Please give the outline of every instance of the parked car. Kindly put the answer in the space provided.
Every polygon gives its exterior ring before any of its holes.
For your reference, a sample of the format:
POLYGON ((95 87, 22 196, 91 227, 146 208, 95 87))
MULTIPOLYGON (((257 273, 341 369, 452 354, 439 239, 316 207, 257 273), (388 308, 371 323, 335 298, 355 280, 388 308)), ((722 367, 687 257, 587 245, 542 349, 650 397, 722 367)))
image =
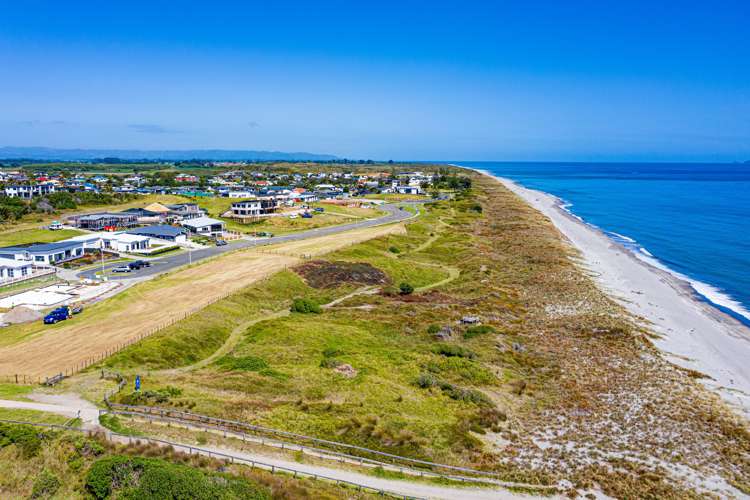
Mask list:
POLYGON ((137 260, 132 262, 128 263, 128 268, 129 266, 131 270, 136 270, 140 269, 144 267, 150 267, 152 263, 142 260, 137 260))
POLYGON ((292 214, 287 217, 290 219, 294 219, 298 218, 298 215, 296 214, 292 214))
POLYGON ((49 230, 53 230, 53 231, 57 230, 61 230, 64 229, 64 228, 63 224, 58 221, 53 221, 48 227, 49 230))
POLYGON ((324 212, 325 209, 322 207, 315 207, 313 210, 316 212, 324 212))
POLYGON ((133 269, 128 265, 122 265, 124 266, 119 266, 114 268, 111 272, 118 273, 130 273, 133 269))
POLYGON ((53 310, 45 316, 43 320, 44 324, 54 324, 60 321, 69 319, 72 315, 71 309, 67 306, 63 306, 53 310))
POLYGON ((217 239, 215 243, 217 247, 218 246, 225 246, 228 244, 225 240, 221 239, 217 239))
POLYGON ((74 315, 83 312, 84 306, 79 304, 80 305, 75 305, 71 307, 70 308, 71 313, 74 315))
POLYGON ((258 237, 267 237, 269 238, 274 236, 273 233, 269 232, 257 232, 256 235, 258 237))
POLYGON ((313 214, 309 212, 305 212, 301 214, 302 219, 303 218, 312 218, 313 216, 313 214))

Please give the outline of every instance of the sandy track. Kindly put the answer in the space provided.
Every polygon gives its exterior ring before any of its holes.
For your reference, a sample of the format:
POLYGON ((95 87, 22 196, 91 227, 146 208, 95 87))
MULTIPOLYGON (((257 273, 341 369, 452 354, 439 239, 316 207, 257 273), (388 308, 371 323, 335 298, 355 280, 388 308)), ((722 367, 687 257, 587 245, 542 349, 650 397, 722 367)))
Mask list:
POLYGON ((122 345, 196 312, 215 301, 298 262, 301 254, 317 255, 345 247, 358 242, 403 230, 401 225, 389 225, 355 230, 348 232, 276 245, 262 252, 249 250, 235 252, 136 286, 124 294, 102 304, 102 310, 92 310, 89 316, 78 317, 68 325, 45 329, 39 334, 19 343, 0 348, 0 375, 22 374, 33 377, 43 377, 73 369, 104 353, 119 349, 122 345))

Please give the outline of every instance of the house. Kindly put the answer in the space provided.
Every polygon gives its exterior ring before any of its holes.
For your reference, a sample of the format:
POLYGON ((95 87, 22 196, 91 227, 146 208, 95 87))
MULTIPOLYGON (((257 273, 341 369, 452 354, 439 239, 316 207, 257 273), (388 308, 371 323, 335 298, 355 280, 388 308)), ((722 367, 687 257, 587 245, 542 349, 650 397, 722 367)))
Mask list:
POLYGON ((187 219, 196 218, 204 215, 204 213, 196 203, 182 203, 180 204, 171 204, 166 206, 170 211, 173 214, 183 219, 187 219))
POLYGON ((30 199, 36 196, 41 196, 53 193, 57 190, 54 184, 37 184, 35 185, 13 185, 5 187, 5 195, 9 197, 16 197, 24 199, 30 199))
POLYGON ((86 247, 86 242, 75 240, 66 240, 61 242, 42 244, 35 244, 0 248, 0 258, 7 259, 32 261, 36 265, 51 265, 74 259, 83 255, 86 247))
POLYGON ((181 222, 181 225, 187 229, 192 234, 206 236, 222 236, 225 230, 225 223, 219 220, 218 220, 203 216, 197 218, 185 220, 181 222))
POLYGON ((127 231, 127 234, 137 235, 179 243, 184 243, 187 241, 186 230, 184 229, 168 225, 153 225, 151 226, 138 228, 127 231))
POLYGON ((147 210, 143 208, 133 208, 122 211, 124 213, 133 214, 137 216, 137 222, 140 224, 156 224, 163 223, 167 218, 167 214, 158 212, 154 212, 147 210))
POLYGON ((184 183, 195 183, 199 182, 199 177, 195 175, 180 174, 175 176, 174 180, 177 182, 184 183))
POLYGON ((228 191, 226 195, 230 198, 252 198, 256 196, 255 192, 249 191, 228 191))
POLYGON ((64 241, 74 241, 83 243, 84 247, 84 251, 92 249, 102 249, 117 252, 140 252, 146 250, 151 247, 150 237, 141 235, 135 235, 122 232, 113 233, 109 232, 100 232, 100 233, 80 235, 64 241))
POLYGON ((68 220, 78 228, 99 231, 108 228, 128 228, 136 226, 138 222, 138 214, 126 212, 114 213, 107 213, 105 212, 72 217, 68 220))
POLYGON ((421 186, 396 186, 395 189, 398 194, 421 195, 423 192, 421 186))
POLYGON ((33 271, 33 262, 26 260, 18 260, 14 259, 0 258, 0 283, 32 275, 33 271))

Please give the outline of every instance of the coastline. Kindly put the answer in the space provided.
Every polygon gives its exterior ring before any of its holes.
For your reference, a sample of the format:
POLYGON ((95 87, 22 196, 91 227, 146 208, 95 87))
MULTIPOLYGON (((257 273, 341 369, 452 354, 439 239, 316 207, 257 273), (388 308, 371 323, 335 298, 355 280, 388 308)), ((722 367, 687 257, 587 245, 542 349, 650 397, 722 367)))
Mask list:
POLYGON ((750 329, 732 316, 721 311, 699 296, 689 282, 647 262, 594 226, 587 223, 566 210, 562 200, 550 194, 524 187, 509 179, 496 176, 487 171, 472 169, 497 181, 548 218, 566 239, 580 252, 587 270, 592 272, 597 283, 607 294, 640 319, 642 324, 658 335, 653 342, 671 362, 681 367, 699 372, 709 377, 700 380, 708 387, 714 390, 733 408, 746 417, 750 416, 750 343, 750 329))

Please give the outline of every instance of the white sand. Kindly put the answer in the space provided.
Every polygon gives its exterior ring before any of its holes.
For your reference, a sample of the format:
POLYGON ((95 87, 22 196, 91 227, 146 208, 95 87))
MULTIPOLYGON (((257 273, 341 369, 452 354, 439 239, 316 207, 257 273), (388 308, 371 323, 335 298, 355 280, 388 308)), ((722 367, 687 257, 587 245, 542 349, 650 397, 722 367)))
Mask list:
POLYGON ((581 253, 589 269, 595 274, 602 289, 625 306, 630 312, 651 322, 650 329, 660 335, 655 343, 673 363, 708 375, 711 379, 704 379, 706 385, 718 391, 727 402, 746 416, 750 416, 750 330, 735 319, 698 299, 694 291, 688 283, 639 259, 624 247, 615 242, 598 229, 581 221, 562 208, 561 200, 549 194, 525 188, 508 179, 497 178, 501 183, 551 220, 557 228, 581 253))

